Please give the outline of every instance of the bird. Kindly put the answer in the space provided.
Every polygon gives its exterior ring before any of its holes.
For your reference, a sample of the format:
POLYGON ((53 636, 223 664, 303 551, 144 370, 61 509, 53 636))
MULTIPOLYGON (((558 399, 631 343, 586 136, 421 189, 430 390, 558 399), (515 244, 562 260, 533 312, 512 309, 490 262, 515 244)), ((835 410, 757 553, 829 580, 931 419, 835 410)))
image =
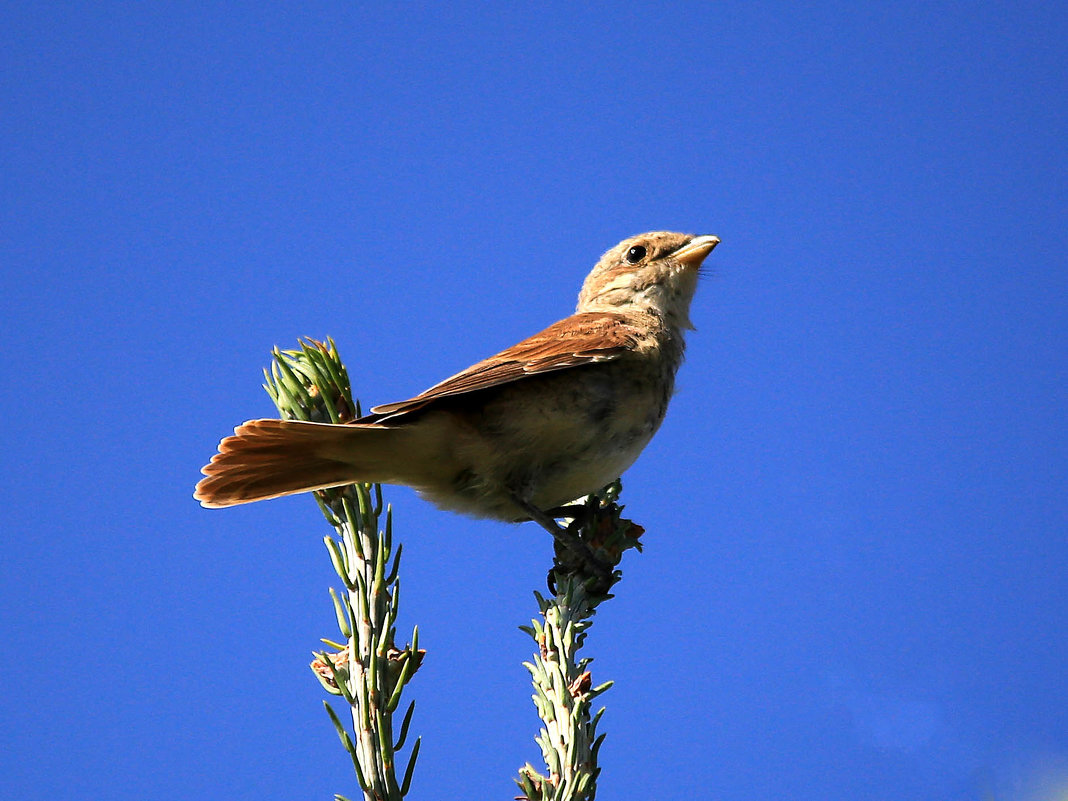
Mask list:
POLYGON ((634 462, 663 422, 684 352, 684 332, 693 328, 689 314, 703 260, 721 241, 715 236, 656 231, 629 237, 604 253, 583 283, 574 314, 405 400, 374 406, 367 415, 340 424, 271 419, 249 420, 221 441, 193 495, 206 508, 219 508, 356 483, 405 484, 439 507, 470 516, 512 522, 534 520, 548 527, 558 510, 616 480, 634 462))

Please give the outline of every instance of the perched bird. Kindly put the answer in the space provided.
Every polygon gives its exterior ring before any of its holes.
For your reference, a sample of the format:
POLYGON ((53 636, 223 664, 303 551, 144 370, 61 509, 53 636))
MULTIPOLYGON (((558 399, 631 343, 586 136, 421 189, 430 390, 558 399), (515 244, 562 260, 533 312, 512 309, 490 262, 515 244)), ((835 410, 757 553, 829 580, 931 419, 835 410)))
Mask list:
POLYGON ((246 421, 220 443, 193 495, 204 507, 223 507, 358 482, 408 485, 442 508, 470 515, 512 521, 534 519, 545 524, 556 508, 597 490, 619 477, 636 459, 663 421, 684 349, 683 331, 692 328, 688 315, 701 263, 719 242, 717 237, 656 231, 629 238, 606 252, 584 282, 575 313, 529 338, 442 381, 411 399, 374 407, 369 414, 342 425, 266 419, 246 421))

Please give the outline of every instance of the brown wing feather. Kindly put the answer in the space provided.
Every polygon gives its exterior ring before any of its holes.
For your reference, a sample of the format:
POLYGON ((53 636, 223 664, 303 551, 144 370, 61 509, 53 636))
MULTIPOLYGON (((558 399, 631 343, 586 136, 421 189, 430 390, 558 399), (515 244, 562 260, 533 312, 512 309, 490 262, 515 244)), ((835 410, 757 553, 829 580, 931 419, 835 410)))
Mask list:
POLYGON ((493 356, 479 362, 433 386, 411 399, 375 406, 370 414, 354 422, 365 424, 382 421, 419 410, 439 399, 482 390, 523 379, 535 375, 614 359, 636 345, 642 330, 629 323, 625 315, 593 312, 577 314, 553 324, 544 330, 493 356))

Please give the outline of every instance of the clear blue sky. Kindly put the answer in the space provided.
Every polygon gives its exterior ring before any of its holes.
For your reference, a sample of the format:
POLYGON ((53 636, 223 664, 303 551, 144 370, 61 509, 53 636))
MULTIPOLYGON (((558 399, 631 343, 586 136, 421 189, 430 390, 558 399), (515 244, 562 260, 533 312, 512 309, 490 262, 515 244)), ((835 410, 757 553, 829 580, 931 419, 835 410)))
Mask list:
MULTIPOLYGON (((335 336, 366 404, 400 399, 569 313, 582 279, 601 252, 629 234, 664 228, 721 236, 694 305, 695 331, 665 427, 624 481, 629 514, 648 528, 644 555, 628 556, 618 597, 602 609, 589 642, 595 681, 617 680, 604 700, 603 799, 1062 800, 1068 792, 1068 443, 1065 406, 1068 359, 1068 14, 1064 3, 829 3, 505 4, 454 3, 390 11, 346 3, 4 3, 0 25, 0 294, 4 340, 0 587, 0 797, 60 799, 325 798, 356 789, 306 663, 319 637, 334 634, 322 521, 309 497, 207 512, 189 498, 200 466, 235 423, 273 411, 258 383, 268 350, 304 335, 335 336)), ((439 512, 403 489, 389 492, 406 548, 402 626, 419 624, 429 656, 411 688, 424 745, 412 798, 510 798, 515 768, 538 757, 523 634, 548 565, 550 543, 537 528, 471 521, 439 512)))

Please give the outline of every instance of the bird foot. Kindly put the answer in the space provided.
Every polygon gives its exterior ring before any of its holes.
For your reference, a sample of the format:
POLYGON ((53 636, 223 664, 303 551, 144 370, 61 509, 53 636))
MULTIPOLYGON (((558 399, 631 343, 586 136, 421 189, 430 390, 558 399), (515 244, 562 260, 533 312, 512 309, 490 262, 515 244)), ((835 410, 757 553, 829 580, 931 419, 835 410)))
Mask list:
POLYGON ((585 505, 570 505, 543 511, 515 496, 514 501, 526 514, 554 537, 557 547, 556 559, 553 570, 549 572, 548 583, 551 592, 556 593, 554 577, 561 567, 567 573, 585 572, 596 577, 598 587, 608 588, 613 582, 612 566, 597 557, 587 543, 579 536, 590 516, 590 511, 585 505), (571 522, 565 529, 557 521, 557 517, 571 518, 571 522))

